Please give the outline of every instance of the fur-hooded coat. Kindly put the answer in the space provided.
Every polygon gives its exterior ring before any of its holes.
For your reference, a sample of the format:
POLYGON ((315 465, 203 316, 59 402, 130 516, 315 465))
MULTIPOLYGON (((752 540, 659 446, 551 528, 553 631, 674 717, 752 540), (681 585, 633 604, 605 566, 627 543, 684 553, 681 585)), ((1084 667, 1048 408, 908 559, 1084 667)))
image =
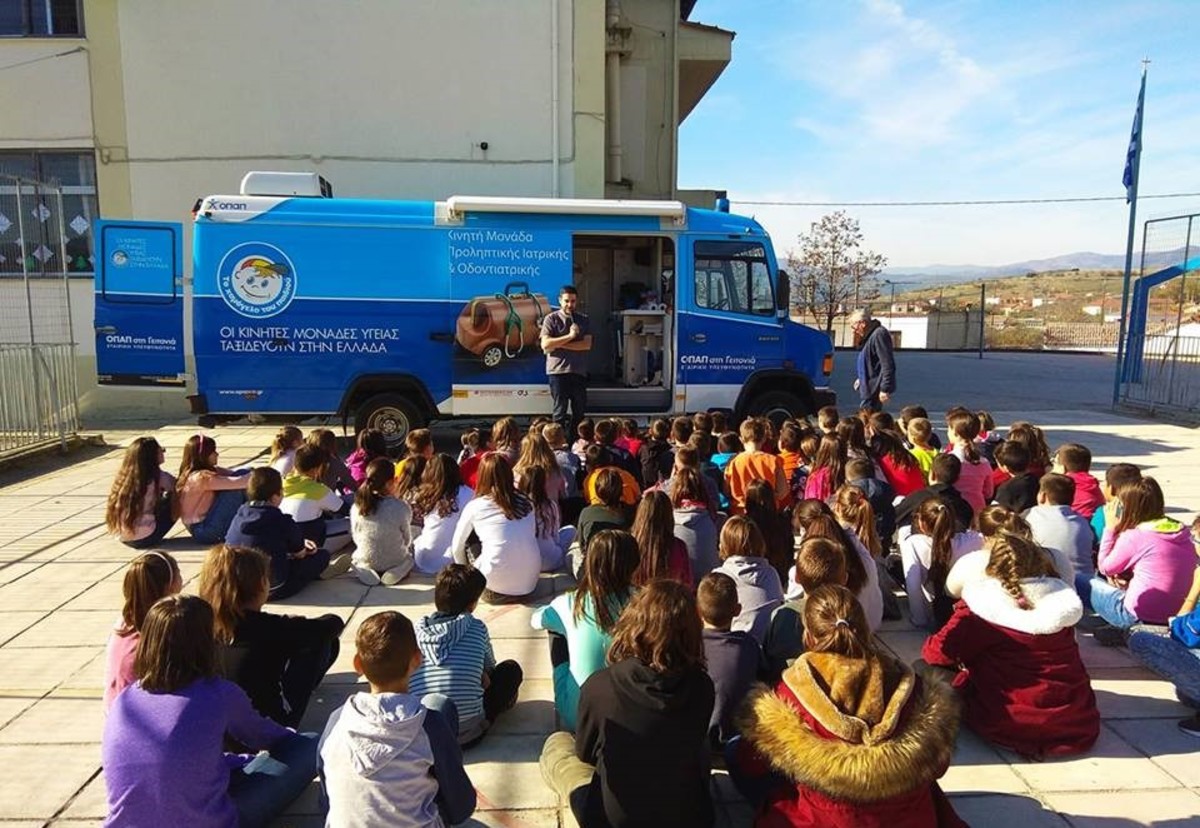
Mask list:
POLYGON ((921 653, 928 663, 960 668, 953 684, 964 698, 966 723, 982 737, 1028 757, 1079 753, 1089 749, 1098 737, 1100 719, 1090 681, 1074 635, 1074 626, 1082 616, 1082 606, 1074 587, 1056 578, 1024 579, 1020 585, 1029 608, 1023 610, 998 580, 991 577, 964 585, 961 600, 947 624, 927 640, 921 653))
POLYGON ((750 692, 740 718, 741 731, 758 756, 750 756, 746 770, 750 775, 772 769, 790 782, 770 792, 754 823, 761 828, 781 826, 821 826, 829 828, 942 828, 964 826, 935 780, 946 771, 954 749, 959 713, 953 691, 941 681, 921 681, 907 666, 878 654, 864 659, 812 652, 801 655, 786 671, 774 692, 761 685, 750 692))

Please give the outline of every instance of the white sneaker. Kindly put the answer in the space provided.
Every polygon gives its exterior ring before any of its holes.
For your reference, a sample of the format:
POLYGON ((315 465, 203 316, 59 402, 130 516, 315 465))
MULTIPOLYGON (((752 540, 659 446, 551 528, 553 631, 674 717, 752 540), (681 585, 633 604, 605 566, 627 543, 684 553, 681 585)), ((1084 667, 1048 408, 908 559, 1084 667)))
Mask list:
POLYGON ((327 580, 338 577, 350 570, 352 564, 350 554, 340 554, 334 556, 330 562, 320 575, 320 580, 327 580))
POLYGON ((369 567, 356 566, 355 573, 359 582, 367 586, 372 586, 379 585, 382 580, 379 574, 369 567))

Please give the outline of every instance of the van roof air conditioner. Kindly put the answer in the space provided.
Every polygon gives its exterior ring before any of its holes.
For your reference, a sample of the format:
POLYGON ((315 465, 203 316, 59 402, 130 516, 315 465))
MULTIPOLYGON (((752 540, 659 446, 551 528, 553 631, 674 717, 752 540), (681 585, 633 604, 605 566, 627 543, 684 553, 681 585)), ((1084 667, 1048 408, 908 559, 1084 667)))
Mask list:
POLYGON ((240 189, 241 196, 293 196, 333 198, 333 192, 330 183, 317 173, 292 172, 250 171, 243 177, 240 189))

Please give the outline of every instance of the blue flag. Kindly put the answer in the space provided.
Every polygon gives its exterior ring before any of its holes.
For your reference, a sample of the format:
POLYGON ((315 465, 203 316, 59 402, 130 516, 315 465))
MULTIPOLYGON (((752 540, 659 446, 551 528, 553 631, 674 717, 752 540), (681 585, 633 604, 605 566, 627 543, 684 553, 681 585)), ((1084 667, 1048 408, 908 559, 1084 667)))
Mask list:
POLYGON ((1141 83, 1131 134, 1123 177, 1123 183, 1127 192, 1127 204, 1135 197, 1137 169, 1142 142, 1142 125, 1146 75, 1143 70, 1141 83))

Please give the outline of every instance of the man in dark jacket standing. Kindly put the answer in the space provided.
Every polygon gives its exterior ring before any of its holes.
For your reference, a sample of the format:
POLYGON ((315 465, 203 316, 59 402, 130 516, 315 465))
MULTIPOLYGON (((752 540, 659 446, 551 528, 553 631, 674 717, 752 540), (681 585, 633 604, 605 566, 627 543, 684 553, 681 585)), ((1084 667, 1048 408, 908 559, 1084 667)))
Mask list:
POLYGON ((857 376, 853 387, 859 391, 861 400, 860 407, 873 411, 880 411, 895 391, 895 365, 890 332, 883 328, 880 322, 872 318, 869 309, 858 309, 851 314, 850 319, 853 331, 862 346, 857 358, 857 376))

